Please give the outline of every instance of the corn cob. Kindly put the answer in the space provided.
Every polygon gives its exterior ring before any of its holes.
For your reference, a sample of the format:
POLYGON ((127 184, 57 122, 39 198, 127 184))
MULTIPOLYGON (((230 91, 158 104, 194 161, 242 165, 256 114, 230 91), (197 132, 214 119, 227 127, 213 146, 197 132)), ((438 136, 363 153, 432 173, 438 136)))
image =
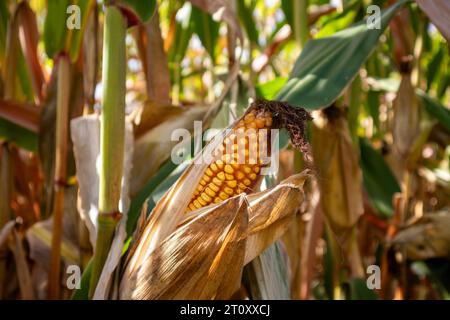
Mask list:
POLYGON ((241 193, 251 191, 255 185, 261 169, 264 165, 262 157, 268 156, 267 152, 268 150, 270 129, 272 126, 272 113, 268 111, 253 109, 246 114, 237 124, 228 136, 224 139, 223 143, 218 149, 216 155, 219 154, 219 159, 210 164, 204 173, 187 209, 187 211, 195 210, 214 203, 219 203, 231 197, 241 193))

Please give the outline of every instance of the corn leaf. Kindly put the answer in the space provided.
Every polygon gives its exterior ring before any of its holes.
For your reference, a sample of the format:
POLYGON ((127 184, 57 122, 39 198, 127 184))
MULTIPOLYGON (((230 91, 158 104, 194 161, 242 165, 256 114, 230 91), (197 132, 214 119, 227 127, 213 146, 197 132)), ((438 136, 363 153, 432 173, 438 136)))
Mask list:
POLYGON ((215 47, 218 39, 219 31, 219 23, 213 20, 211 16, 207 13, 201 10, 194 6, 192 9, 193 31, 199 36, 200 40, 214 63, 215 59, 215 47))
MULTIPOLYGON (((76 5, 80 8, 80 14, 81 24, 80 28, 75 28, 68 31, 66 42, 66 52, 68 52, 70 56, 72 63, 77 61, 82 43, 83 36, 86 29, 87 22, 89 18, 92 13, 93 8, 96 4, 94 0, 75 0, 74 3, 76 5)), ((65 17, 68 17, 67 13, 65 17)))
POLYGON ((378 42, 379 37, 387 26, 394 15, 408 0, 403 0, 396 3, 386 10, 382 11, 380 25, 381 29, 368 29, 365 20, 360 22, 329 37, 312 40, 307 42, 295 65, 287 83, 277 96, 277 100, 287 101, 293 105, 297 105, 312 110, 329 106, 342 92, 347 85, 351 82, 356 75, 360 67, 373 51, 378 42))
POLYGON ((248 38, 253 44, 258 45, 259 35, 259 31, 258 33, 257 27, 253 18, 253 14, 256 3, 255 1, 247 1, 243 0, 241 1, 237 1, 237 10, 239 18, 244 28, 248 38))

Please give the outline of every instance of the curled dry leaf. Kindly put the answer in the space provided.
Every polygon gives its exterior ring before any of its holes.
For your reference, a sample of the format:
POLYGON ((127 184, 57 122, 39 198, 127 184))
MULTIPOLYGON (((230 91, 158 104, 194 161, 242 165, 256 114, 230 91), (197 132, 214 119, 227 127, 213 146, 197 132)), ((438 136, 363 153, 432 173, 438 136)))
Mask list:
POLYGON ((312 146, 315 164, 318 172, 318 179, 321 196, 321 203, 323 211, 332 228, 336 232, 346 231, 354 226, 363 212, 362 183, 362 176, 359 165, 358 157, 353 147, 347 122, 340 109, 333 106, 322 112, 314 121, 312 137, 312 146))

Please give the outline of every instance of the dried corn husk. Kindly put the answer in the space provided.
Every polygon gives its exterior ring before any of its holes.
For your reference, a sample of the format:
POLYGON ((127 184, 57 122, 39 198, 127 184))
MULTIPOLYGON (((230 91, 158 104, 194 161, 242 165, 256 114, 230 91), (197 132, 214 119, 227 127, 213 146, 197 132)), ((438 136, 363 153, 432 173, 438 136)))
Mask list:
POLYGON ((336 232, 348 231, 356 223, 363 212, 362 183, 362 176, 359 165, 358 156, 353 147, 347 122, 339 109, 335 107, 331 107, 315 117, 312 135, 312 146, 315 164, 318 171, 318 180, 321 193, 321 203, 323 211, 332 229, 336 232))
MULTIPOLYGON (((228 299, 239 288, 243 266, 258 255, 284 233, 303 199, 302 186, 309 175, 307 171, 288 178, 272 189, 250 195, 243 193, 218 204, 208 206, 187 214, 167 237, 157 244, 149 241, 131 254, 138 256, 130 262, 123 273, 119 291, 121 299, 228 299)), ((167 232, 163 225, 158 231, 167 232)), ((186 205, 190 197, 186 197, 186 205)), ((155 237, 159 234, 153 233, 155 237)))
POLYGON ((193 133, 194 128, 194 121, 202 121, 209 108, 202 106, 198 106, 187 108, 152 103, 144 108, 146 111, 141 114, 140 124, 137 128, 137 134, 139 135, 135 141, 135 151, 133 157, 133 163, 131 185, 130 187, 131 195, 136 195, 150 178, 154 175, 161 165, 169 158, 174 146, 180 142, 171 140, 171 133, 176 129, 183 128, 193 133))
MULTIPOLYGON (((223 202, 187 212, 187 208, 208 166, 223 156, 215 152, 223 140, 233 133, 229 130, 224 130, 210 143, 194 159, 192 163, 155 206, 143 229, 138 231, 125 263, 120 285, 120 299, 185 298, 200 298, 209 299, 230 297, 233 292, 239 288, 238 284, 243 266, 253 259, 283 234, 287 228, 303 197, 301 188, 309 172, 291 177, 272 189, 253 195, 242 193, 223 202), (174 279, 184 278, 183 289, 169 290, 174 279), (232 273, 226 275, 221 271, 228 263, 231 254, 233 258, 233 266, 232 273), (211 270, 207 274, 211 279, 197 282, 205 276, 205 270, 211 270), (210 156, 210 161, 200 159, 205 155, 210 156), (160 261, 178 261, 175 265, 160 261), (200 290, 202 284, 209 286, 200 290), (226 213, 227 219, 221 218, 226 213), (202 257, 198 262, 195 257, 202 257), (164 280, 165 285, 160 284, 164 280)), ((244 115, 229 127, 236 128, 239 122, 256 109, 271 112, 274 117, 274 127, 288 126, 295 145, 305 149, 304 132, 305 122, 310 116, 302 109, 296 109, 284 103, 263 101, 258 101, 250 107, 244 115)), ((175 288, 181 287, 179 283, 175 288)), ((257 180, 261 180, 261 174, 257 180)))

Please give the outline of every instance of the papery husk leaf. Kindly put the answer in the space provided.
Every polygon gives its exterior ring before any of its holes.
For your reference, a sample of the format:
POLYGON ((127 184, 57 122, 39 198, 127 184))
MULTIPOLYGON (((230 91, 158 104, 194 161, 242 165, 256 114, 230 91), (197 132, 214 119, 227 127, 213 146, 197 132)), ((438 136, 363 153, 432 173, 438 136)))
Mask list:
POLYGON ((87 19, 85 30, 83 34, 82 44, 83 66, 83 88, 85 100, 91 109, 93 108, 95 101, 95 90, 97 83, 98 74, 99 70, 98 65, 99 55, 100 51, 98 39, 99 35, 98 8, 95 4, 87 19))
MULTIPOLYGON (((63 221, 62 228, 61 257, 63 261, 68 265, 73 264, 79 264, 80 260, 80 251, 77 244, 78 236, 77 230, 79 218, 76 207, 77 195, 77 187, 71 186, 65 189, 63 221)), ((38 222, 26 231, 26 237, 28 244, 30 258, 35 261, 35 263, 40 264, 47 270, 49 266, 48 262, 50 258, 51 243, 53 226, 52 221, 52 217, 38 222)))
MULTIPOLYGON (((128 257, 129 263, 126 272, 134 272, 134 268, 139 265, 147 256, 151 254, 162 241, 173 232, 182 219, 193 194, 204 172, 209 165, 206 161, 201 161, 201 163, 194 165, 197 160, 202 157, 202 153, 198 153, 191 164, 174 184, 158 202, 152 212, 147 222, 146 226, 141 233, 135 235, 135 242, 128 257)), ((212 150, 212 144, 208 144, 205 150, 212 150)), ((223 132, 221 136, 226 136, 223 132)))
POLYGON ((247 227, 248 219, 246 197, 241 194, 203 212, 189 222, 182 225, 155 249, 151 255, 147 257, 131 276, 124 277, 121 283, 120 294, 120 299, 225 299, 229 297, 239 288, 244 257, 245 241, 241 237, 247 227))
MULTIPOLYGON (((251 195, 243 193, 219 204, 212 205, 184 214, 184 210, 190 198, 182 194, 177 197, 185 199, 180 211, 178 201, 161 200, 153 212, 143 236, 138 241, 137 249, 130 252, 132 256, 121 277, 120 299, 166 299, 170 298, 181 299, 222 299, 229 298, 239 288, 239 284, 229 280, 241 275, 244 265, 256 257, 283 234, 303 199, 302 185, 310 174, 306 172, 290 177, 272 189, 251 195), (233 239, 225 253, 217 255, 218 246, 223 246, 226 242, 220 242, 206 246, 211 240, 206 239, 233 239), (168 218, 161 203, 165 203, 173 208, 168 218), (164 237, 170 231, 165 223, 170 223, 174 232, 164 237), (209 279, 205 278, 204 271, 218 268, 208 274, 209 279), (153 214, 159 214, 160 221, 152 220, 153 214), (179 261, 176 266, 165 261, 179 261), (205 262, 199 267, 196 258, 205 262), (221 273, 223 267, 231 273, 221 273), (203 279, 199 290, 198 279, 203 279), (199 246, 191 247, 199 242, 199 246), (215 257, 207 259, 211 254, 215 257), (231 233, 234 229, 238 234, 231 233), (178 211, 178 218, 174 217, 178 211)), ((187 183, 185 174, 180 180, 188 188, 195 188, 194 182, 187 183)), ((176 183, 167 195, 175 193, 176 183)), ((197 171, 191 168, 191 176, 197 171)))
POLYGON ((304 198, 302 188, 304 183, 311 173, 308 169, 304 172, 291 176, 273 188, 258 193, 247 195, 249 203, 249 225, 246 236, 247 240, 246 248, 246 252, 244 264, 247 264, 257 256, 271 244, 284 234, 299 208, 304 198))
POLYGON ((321 195, 321 204, 325 215, 333 231, 338 232, 347 230, 354 226, 363 212, 362 183, 362 176, 359 164, 358 154, 354 149, 346 119, 335 106, 327 110, 328 115, 322 114, 315 118, 312 134, 312 146, 314 158, 314 162, 318 172, 318 178, 321 195))
POLYGON ((394 117, 393 132, 394 146, 401 156, 406 157, 408 156, 415 141, 415 140, 419 133, 420 117, 420 108, 414 88, 411 82, 410 76, 407 73, 406 75, 402 75, 402 77, 396 99, 394 101, 394 117))
MULTIPOLYGON (((30 258, 41 265, 46 269, 48 268, 48 262, 50 259, 50 255, 52 222, 51 218, 34 224, 33 227, 28 230, 26 236, 30 249, 30 258)), ((68 238, 67 235, 63 235, 61 246, 61 259, 68 265, 79 263, 79 249, 77 245, 73 240, 68 238)))
POLYGON ((290 300, 290 287, 288 273, 288 261, 287 256, 283 254, 283 245, 279 242, 277 242, 271 246, 270 246, 257 257, 244 269, 244 282, 249 290, 252 300, 290 300))

